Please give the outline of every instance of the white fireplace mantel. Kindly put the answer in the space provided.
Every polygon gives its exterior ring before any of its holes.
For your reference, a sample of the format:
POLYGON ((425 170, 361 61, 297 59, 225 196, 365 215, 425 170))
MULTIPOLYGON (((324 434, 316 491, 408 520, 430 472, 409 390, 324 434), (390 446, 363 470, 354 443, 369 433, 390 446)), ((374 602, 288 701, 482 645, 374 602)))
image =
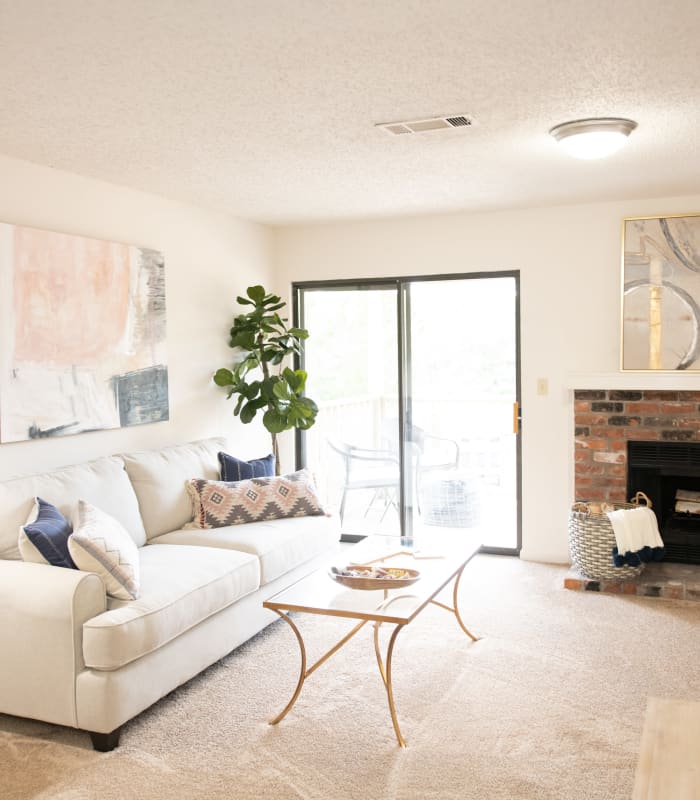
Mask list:
POLYGON ((582 373, 568 373, 565 377, 565 384, 568 389, 575 390, 658 390, 681 391, 700 391, 700 373, 679 371, 669 372, 619 372, 582 373))

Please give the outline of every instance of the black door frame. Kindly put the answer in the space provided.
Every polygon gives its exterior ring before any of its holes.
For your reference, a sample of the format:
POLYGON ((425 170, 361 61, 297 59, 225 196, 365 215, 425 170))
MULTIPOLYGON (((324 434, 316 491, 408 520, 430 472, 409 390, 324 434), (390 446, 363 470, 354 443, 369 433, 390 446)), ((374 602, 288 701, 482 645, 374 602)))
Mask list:
MULTIPOLYGON (((516 426, 516 494, 517 512, 516 517, 517 539, 516 548, 507 548, 484 546, 482 552, 507 555, 519 555, 522 545, 522 437, 520 301, 520 270, 504 270, 428 275, 412 275, 378 278, 359 278, 292 282, 292 313, 294 326, 303 326, 304 314, 304 292, 316 290, 362 291, 385 288, 395 290, 397 295, 397 309, 399 424, 401 432, 405 431, 411 415, 411 398, 406 388, 410 383, 411 356, 410 337, 407 323, 410 318, 410 283, 437 282, 510 277, 515 281, 515 388, 517 409, 514 419, 516 426)), ((410 537, 412 520, 405 502, 405 479, 400 485, 401 534, 410 537)), ((296 429, 295 434, 295 461, 297 470, 306 466, 306 445, 302 430, 296 429)), ((405 468, 405 438, 402 434, 400 438, 400 469, 403 477, 405 468)), ((302 354, 294 358, 295 368, 304 368, 304 352, 302 347, 302 354)))

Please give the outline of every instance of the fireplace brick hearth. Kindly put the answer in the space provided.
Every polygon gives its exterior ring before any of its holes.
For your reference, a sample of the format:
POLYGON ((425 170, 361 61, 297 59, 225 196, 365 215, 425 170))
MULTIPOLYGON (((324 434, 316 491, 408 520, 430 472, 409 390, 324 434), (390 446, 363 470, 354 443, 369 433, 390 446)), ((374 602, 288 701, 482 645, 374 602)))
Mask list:
POLYGON ((624 581, 598 580, 586 578, 571 570, 564 579, 565 589, 629 596, 691 601, 700 603, 700 566, 674 563, 650 563, 640 576, 624 581))
POLYGON ((700 442, 700 391, 632 390, 574 390, 575 457, 575 500, 618 503, 627 501, 627 440, 647 441, 700 442))

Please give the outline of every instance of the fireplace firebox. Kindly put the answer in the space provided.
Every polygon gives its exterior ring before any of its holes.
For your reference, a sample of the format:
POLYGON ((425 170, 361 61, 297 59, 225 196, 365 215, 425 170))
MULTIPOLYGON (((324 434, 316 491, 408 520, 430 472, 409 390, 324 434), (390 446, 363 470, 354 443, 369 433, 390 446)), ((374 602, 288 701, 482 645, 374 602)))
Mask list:
MULTIPOLYGON (((679 498, 700 496, 700 442, 633 441, 627 441, 627 494, 630 498, 638 491, 643 491, 651 499, 666 549, 665 561, 700 564, 700 513, 695 513, 695 503, 683 502, 679 498)), ((696 511, 700 512, 700 504, 696 511)))

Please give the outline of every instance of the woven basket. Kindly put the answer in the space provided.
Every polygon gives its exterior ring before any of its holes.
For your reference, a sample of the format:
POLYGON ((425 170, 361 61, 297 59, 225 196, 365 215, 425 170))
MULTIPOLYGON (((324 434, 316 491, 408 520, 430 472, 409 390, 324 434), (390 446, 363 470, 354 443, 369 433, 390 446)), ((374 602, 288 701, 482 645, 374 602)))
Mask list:
MULTIPOLYGON (((643 571, 645 564, 634 566, 625 565, 620 567, 614 565, 612 552, 616 542, 612 526, 606 513, 591 510, 591 504, 578 502, 573 505, 569 515, 568 531, 569 547, 573 566, 582 576, 596 580, 625 580, 636 577, 643 571)), ((621 503, 609 504, 610 510, 636 508, 642 501, 651 508, 651 501, 644 493, 638 492, 630 503, 621 503)))
POLYGON ((421 501, 424 525, 468 528, 476 526, 480 519, 480 495, 478 485, 472 480, 460 477, 441 477, 425 483, 421 491, 421 501))

